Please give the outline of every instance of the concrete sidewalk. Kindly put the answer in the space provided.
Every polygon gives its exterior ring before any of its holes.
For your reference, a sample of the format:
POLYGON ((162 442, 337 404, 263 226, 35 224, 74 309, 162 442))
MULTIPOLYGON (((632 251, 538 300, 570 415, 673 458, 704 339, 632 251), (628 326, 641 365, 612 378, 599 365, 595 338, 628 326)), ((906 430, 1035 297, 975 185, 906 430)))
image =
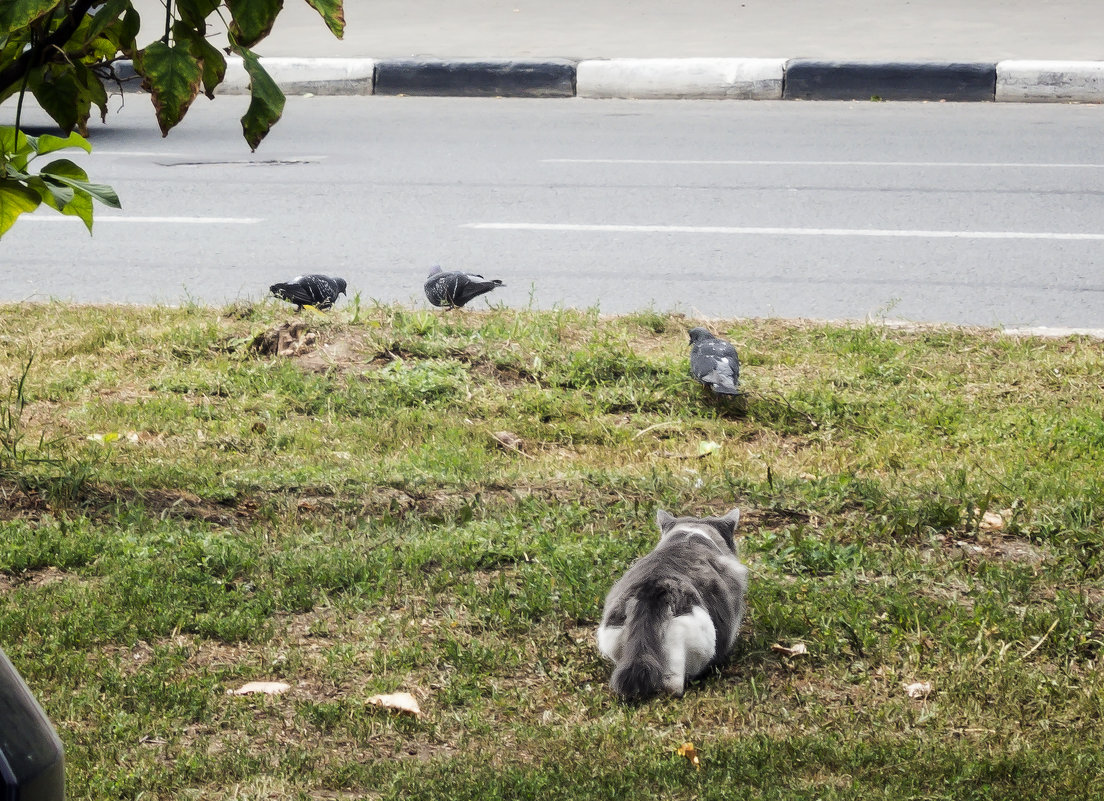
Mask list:
MULTIPOLYGON (((343 40, 336 40, 305 0, 288 0, 270 36, 255 49, 263 56, 275 57, 545 59, 740 57, 969 62, 1013 59, 1104 61, 1104 4, 1098 0, 705 0, 367 0, 345 0, 346 33, 343 40)), ((135 0, 143 19, 143 39, 156 38, 164 14, 161 0, 135 0)))
MULTIPOLYGON (((1104 98, 1104 4, 1099 0, 1060 0, 1056 2, 937 0, 642 0, 345 0, 345 39, 337 40, 305 0, 288 0, 270 36, 255 48, 285 90, 351 94, 518 94, 526 96, 721 97, 833 99, 1068 100, 1099 102, 1104 98), (998 62, 1007 62, 1005 74, 1003 98, 998 62), (593 67, 585 65, 616 59, 630 60, 593 67)), ((165 10, 160 0, 134 0, 143 17, 142 42, 157 38, 165 10)), ((241 74, 232 72, 224 91, 241 91, 241 74)))

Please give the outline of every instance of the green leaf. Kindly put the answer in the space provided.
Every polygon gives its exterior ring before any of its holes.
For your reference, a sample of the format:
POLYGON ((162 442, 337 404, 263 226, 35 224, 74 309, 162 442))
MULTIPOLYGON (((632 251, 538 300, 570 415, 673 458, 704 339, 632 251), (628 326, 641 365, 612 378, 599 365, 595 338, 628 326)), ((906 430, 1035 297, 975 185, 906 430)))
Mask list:
POLYGON ((234 47, 234 51, 242 56, 245 68, 250 79, 251 102, 246 113, 241 119, 244 137, 252 150, 256 149, 272 127, 281 117, 285 102, 285 96, 261 65, 257 56, 246 48, 234 47))
POLYGON ((99 37, 89 44, 89 48, 86 54, 81 60, 85 65, 93 65, 113 59, 119 52, 119 48, 113 40, 107 37, 99 37))
POLYGON ((119 50, 131 58, 136 58, 137 54, 136 38, 139 34, 141 22, 140 15, 133 7, 128 7, 120 21, 111 30, 117 41, 119 50))
POLYGON ((84 41, 86 45, 98 38, 120 17, 124 14, 130 6, 130 0, 108 0, 94 14, 85 33, 84 41))
POLYGON ((107 95, 101 81, 90 68, 79 62, 54 62, 34 71, 29 76, 28 85, 39 104, 54 120, 66 134, 76 128, 85 134, 92 102, 99 107, 102 118, 107 116, 107 95))
POLYGON ((698 456, 705 456, 720 450, 721 446, 717 443, 713 441, 703 441, 699 443, 698 452, 698 456))
POLYGON ((87 182, 89 177, 83 168, 68 159, 57 159, 44 167, 41 171, 41 175, 47 175, 57 180, 69 180, 87 182))
POLYGON ((106 122, 107 112, 107 94, 102 82, 93 70, 84 64, 77 63, 73 64, 74 72, 74 78, 81 92, 81 116, 79 120, 79 127, 82 134, 87 134, 87 124, 91 104, 95 103, 99 110, 102 122, 106 122))
POLYGON ((314 8, 322 17, 333 34, 340 40, 343 36, 345 21, 342 0, 307 0, 308 4, 314 8))
POLYGON ((0 126, 0 158, 10 161, 21 168, 25 167, 29 155, 35 152, 37 146, 34 143, 34 139, 12 126, 0 126))
POLYGON ((227 5, 233 18, 229 30, 233 42, 242 47, 251 47, 268 35, 283 5, 283 0, 227 0, 227 5))
POLYGON ((84 170, 68 159, 59 159, 43 167, 40 174, 44 177, 86 193, 96 200, 108 206, 115 208, 121 208, 121 204, 117 194, 113 188, 105 184, 90 183, 84 170))
POLYGON ((48 205, 55 209, 64 213, 64 209, 75 199, 77 191, 71 187, 46 180, 40 176, 33 176, 26 182, 27 186, 37 192, 48 205))
POLYGON ((46 204, 57 210, 64 215, 78 217, 84 222, 88 231, 92 234, 93 218, 93 208, 92 197, 87 193, 45 177, 40 179, 47 191, 42 195, 46 204), (68 197, 67 201, 61 202, 64 197, 68 197))
POLYGON ((226 69, 226 62, 222 52, 196 31, 183 22, 177 22, 172 29, 175 40, 186 42, 193 56, 198 59, 202 69, 202 80, 204 91, 207 97, 214 99, 214 89, 224 80, 226 69))
POLYGON ((187 43, 179 43, 171 47, 161 42, 154 42, 140 52, 134 63, 135 69, 144 78, 142 87, 151 93, 159 125, 164 136, 179 123, 199 91, 202 72, 199 62, 190 51, 187 43))
POLYGON ((200 34, 205 33, 205 21, 221 4, 220 0, 177 0, 176 11, 184 22, 200 34))
POLYGON ((73 65, 65 63, 47 65, 30 73, 28 87, 41 107, 57 124, 67 134, 77 126, 81 116, 81 89, 74 76, 73 65))
POLYGON ((0 3, 0 37, 5 37, 12 33, 28 26, 34 21, 46 15, 59 4, 59 0, 5 0, 0 3))
POLYGON ((6 179, 0 179, 0 238, 8 231, 21 214, 32 211, 40 205, 42 198, 38 193, 19 182, 6 179))
POLYGON ((76 133, 72 133, 65 139, 48 134, 43 134, 37 138, 37 152, 39 156, 64 149, 73 148, 79 148, 88 153, 92 153, 92 146, 84 137, 76 133))

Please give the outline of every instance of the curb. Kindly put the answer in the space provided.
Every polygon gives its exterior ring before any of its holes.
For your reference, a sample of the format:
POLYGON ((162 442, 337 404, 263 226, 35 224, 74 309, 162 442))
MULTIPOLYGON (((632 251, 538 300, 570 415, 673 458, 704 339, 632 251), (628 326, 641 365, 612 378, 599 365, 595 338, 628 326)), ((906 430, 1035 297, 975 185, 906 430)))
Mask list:
MULTIPOLYGON (((813 100, 1104 103, 1104 61, 889 62, 767 58, 628 58, 587 60, 299 58, 261 58, 261 62, 285 94, 566 98, 813 100)), ((219 94, 248 94, 248 77, 239 59, 227 59, 226 80, 216 89, 219 94)), ((126 91, 139 91, 139 83, 129 60, 114 63, 126 91)))
POLYGON ((828 100, 975 101, 991 101, 995 100, 996 64, 990 63, 874 62, 847 62, 794 59, 786 64, 784 99, 828 100))
POLYGON ((651 59, 584 60, 577 65, 577 96, 588 98, 624 98, 647 99, 685 98, 778 99, 782 98, 786 59, 697 58, 671 59, 651 59))
POLYGON ((376 63, 374 94, 385 95, 495 97, 571 97, 575 94, 576 62, 564 59, 541 61, 511 60, 468 60, 410 59, 406 60, 383 60, 376 63))
POLYGON ((1072 102, 1099 103, 1104 101, 1104 62, 1048 61, 1032 60, 1000 61, 996 66, 996 85, 995 100, 1002 102, 1072 102))

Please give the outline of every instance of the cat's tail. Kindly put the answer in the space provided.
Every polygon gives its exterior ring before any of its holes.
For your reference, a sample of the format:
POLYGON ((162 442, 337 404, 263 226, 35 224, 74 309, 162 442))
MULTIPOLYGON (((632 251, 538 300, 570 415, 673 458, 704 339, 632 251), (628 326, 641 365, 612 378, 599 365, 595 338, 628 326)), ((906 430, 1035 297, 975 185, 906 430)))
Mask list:
POLYGON ((649 585, 636 595, 635 603, 625 622, 624 649, 611 677, 611 688, 625 701, 639 701, 663 691, 666 659, 662 645, 661 638, 665 625, 670 619, 680 591, 676 582, 659 581, 649 585))

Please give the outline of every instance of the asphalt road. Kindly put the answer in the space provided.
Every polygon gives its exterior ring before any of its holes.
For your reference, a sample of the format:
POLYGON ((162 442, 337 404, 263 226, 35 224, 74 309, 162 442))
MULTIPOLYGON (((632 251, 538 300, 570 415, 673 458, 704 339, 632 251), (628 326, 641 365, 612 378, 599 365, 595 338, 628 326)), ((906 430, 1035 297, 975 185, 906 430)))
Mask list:
POLYGON ((237 122, 247 98, 199 99, 181 127, 162 140, 145 97, 129 96, 123 109, 92 129, 93 155, 78 159, 94 180, 113 184, 125 203, 122 213, 100 207, 91 238, 79 223, 42 212, 20 221, 0 242, 5 272, 0 299, 218 303, 263 296, 269 283, 312 270, 340 275, 364 298, 425 304, 420 285, 431 264, 478 271, 507 283, 489 299, 513 307, 595 307, 611 314, 652 307, 706 316, 761 316, 863 319, 870 316, 986 325, 1104 327, 1104 160, 1099 146, 1104 107, 1071 105, 533 100, 355 97, 290 99, 284 117, 255 155, 248 152, 237 122))

